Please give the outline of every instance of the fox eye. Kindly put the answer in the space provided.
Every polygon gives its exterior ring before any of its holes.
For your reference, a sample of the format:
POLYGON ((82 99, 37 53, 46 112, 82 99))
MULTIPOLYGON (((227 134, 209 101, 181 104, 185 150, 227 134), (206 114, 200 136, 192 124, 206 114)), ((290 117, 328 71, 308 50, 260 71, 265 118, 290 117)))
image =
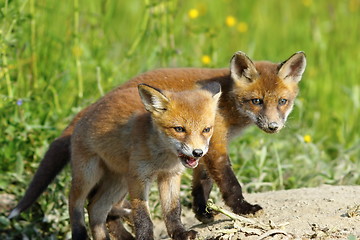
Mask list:
POLYGON ((210 132, 211 128, 209 127, 205 128, 204 128, 202 132, 205 133, 206 133, 210 132))
POLYGON ((280 105, 285 105, 286 104, 288 100, 286 99, 280 99, 278 103, 280 105))
POLYGON ((263 100, 258 98, 254 98, 256 99, 251 99, 252 103, 255 105, 259 105, 263 104, 263 100))
POLYGON ((177 132, 185 132, 185 128, 179 126, 177 127, 172 128, 177 132))

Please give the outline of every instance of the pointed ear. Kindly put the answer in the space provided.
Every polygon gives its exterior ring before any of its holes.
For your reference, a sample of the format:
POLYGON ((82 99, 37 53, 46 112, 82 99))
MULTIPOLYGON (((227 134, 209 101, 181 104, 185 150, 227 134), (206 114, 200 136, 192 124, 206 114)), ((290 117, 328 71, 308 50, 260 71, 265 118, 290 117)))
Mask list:
POLYGON ((232 79, 236 82, 249 83, 255 80, 258 76, 259 75, 254 64, 250 58, 244 53, 240 51, 237 51, 233 57, 232 56, 230 70, 232 79))
POLYGON ((213 98, 215 101, 219 101, 219 99, 221 95, 222 91, 221 93, 221 85, 217 82, 212 82, 208 83, 204 85, 203 85, 202 89, 209 91, 213 96, 213 98))
POLYGON ((298 52, 294 54, 290 57, 290 58, 278 65, 278 75, 281 79, 286 80, 291 80, 296 82, 296 83, 300 81, 305 70, 306 66, 306 57, 304 52, 298 52))
POLYGON ((169 101, 169 99, 158 89, 145 84, 139 84, 138 86, 138 90, 142 101, 144 105, 146 110, 152 113, 155 112, 162 112, 166 111, 166 108, 169 101))

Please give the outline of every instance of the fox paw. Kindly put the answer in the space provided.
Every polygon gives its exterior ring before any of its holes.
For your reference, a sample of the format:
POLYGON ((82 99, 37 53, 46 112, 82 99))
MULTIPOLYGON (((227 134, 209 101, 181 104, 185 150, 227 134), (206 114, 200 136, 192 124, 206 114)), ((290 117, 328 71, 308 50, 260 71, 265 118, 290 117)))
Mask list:
POLYGON ((211 212, 207 211, 202 212, 198 211, 199 212, 195 212, 195 217, 201 222, 205 224, 210 223, 214 221, 214 214, 210 211, 211 212))
POLYGON ((262 213, 263 208, 260 205, 256 204, 251 204, 244 200, 243 200, 240 205, 237 205, 237 206, 233 208, 233 212, 240 215, 247 215, 252 214, 254 215, 262 213))
POLYGON ((191 230, 187 231, 175 232, 172 237, 175 240, 192 240, 196 238, 197 232, 193 230, 191 230))

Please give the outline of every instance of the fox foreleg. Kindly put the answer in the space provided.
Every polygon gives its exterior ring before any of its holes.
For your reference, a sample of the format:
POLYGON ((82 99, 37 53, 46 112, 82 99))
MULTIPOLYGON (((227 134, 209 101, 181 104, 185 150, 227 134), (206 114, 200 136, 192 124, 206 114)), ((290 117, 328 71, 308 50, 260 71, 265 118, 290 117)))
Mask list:
POLYGON ((208 174, 206 170, 203 162, 206 156, 200 162, 199 164, 193 171, 192 189, 193 203, 192 207, 196 218, 203 223, 207 223, 212 222, 214 218, 213 214, 206 209, 206 204, 208 200, 213 185, 213 181, 208 174))
POLYGON ((128 187, 130 198, 131 205, 132 209, 132 216, 133 222, 135 229, 135 239, 140 240, 153 240, 154 238, 153 228, 154 228, 150 215, 148 204, 148 198, 150 182, 150 179, 146 178, 141 178, 136 175, 138 174, 132 174, 128 178, 128 187))
POLYGON ((182 240, 195 239, 197 232, 193 230, 187 231, 183 225, 181 221, 181 208, 179 194, 180 192, 181 174, 164 173, 158 175, 158 185, 161 203, 165 223, 169 236, 173 239, 178 240, 182 240))
POLYGON ((234 213, 242 215, 250 214, 254 214, 263 208, 256 204, 254 205, 249 203, 244 199, 241 186, 236 177, 232 169, 230 161, 228 155, 222 155, 222 156, 215 157, 216 161, 206 161, 208 171, 210 175, 215 181, 219 188, 221 192, 226 205, 230 207, 234 213))

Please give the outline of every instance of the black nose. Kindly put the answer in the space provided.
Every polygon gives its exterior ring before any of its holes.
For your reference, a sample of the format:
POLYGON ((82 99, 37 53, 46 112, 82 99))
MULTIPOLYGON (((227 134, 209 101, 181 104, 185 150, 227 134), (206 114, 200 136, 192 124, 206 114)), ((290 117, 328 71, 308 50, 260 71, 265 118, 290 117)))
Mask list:
POLYGON ((277 130, 279 127, 278 123, 276 122, 270 122, 268 126, 269 129, 273 131, 277 130))
POLYGON ((203 151, 200 149, 194 149, 192 153, 194 157, 201 157, 203 155, 203 151))

